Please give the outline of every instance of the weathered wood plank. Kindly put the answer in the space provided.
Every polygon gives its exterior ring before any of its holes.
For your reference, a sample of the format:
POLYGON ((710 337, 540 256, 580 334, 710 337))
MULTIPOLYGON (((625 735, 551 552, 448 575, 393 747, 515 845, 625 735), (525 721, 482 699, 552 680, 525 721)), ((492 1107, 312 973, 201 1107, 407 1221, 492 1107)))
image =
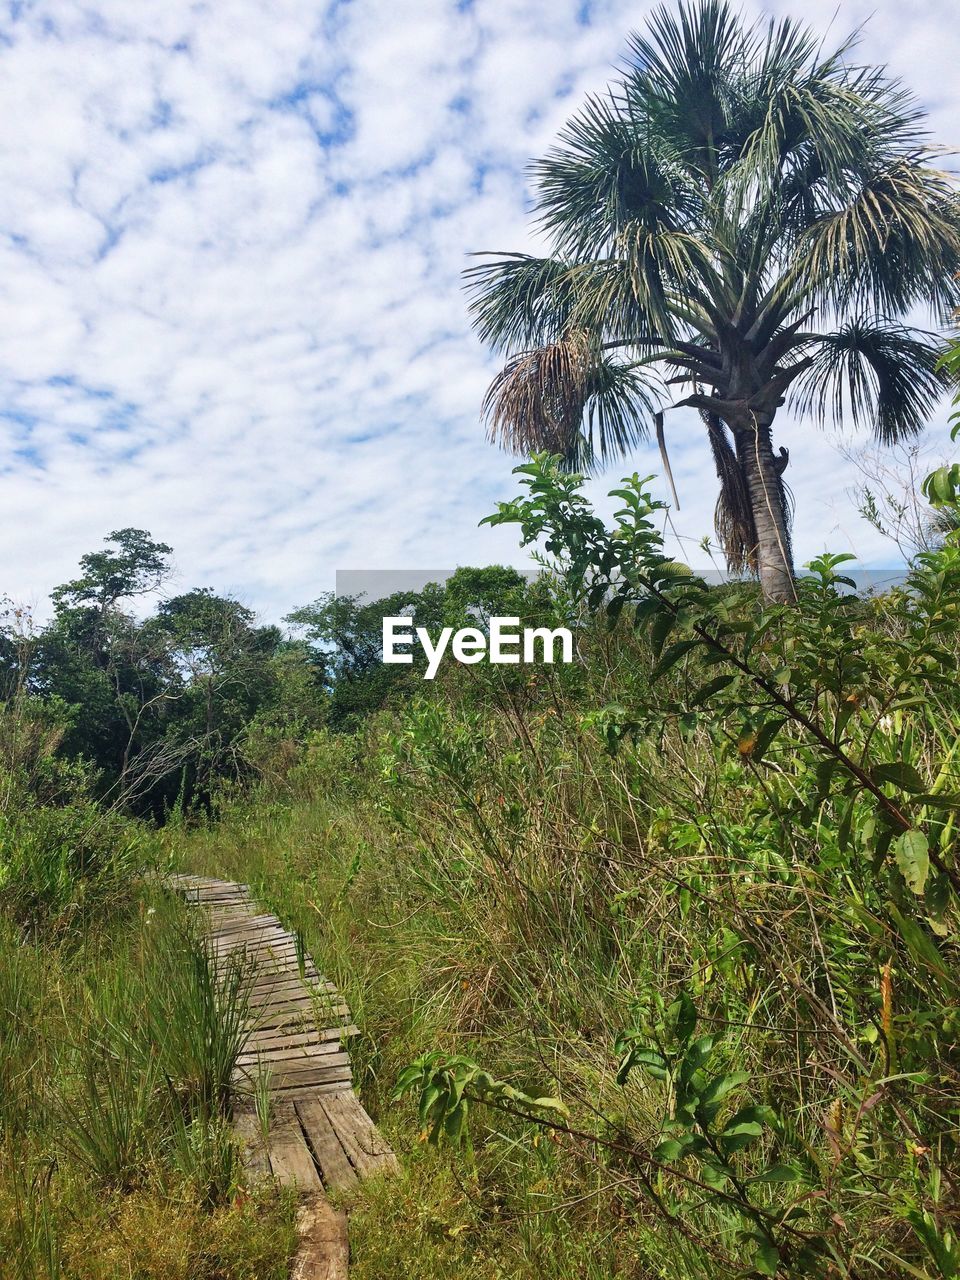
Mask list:
MULTIPOLYGON (((291 1087, 302 1088, 339 1081, 349 1085, 352 1079, 348 1054, 331 1055, 328 1061, 309 1062, 302 1066, 294 1064, 262 1064, 267 1071, 270 1091, 291 1087)), ((259 1075, 258 1064, 238 1069, 235 1082, 241 1086, 244 1081, 255 1082, 259 1075)))
POLYGON ((277 1008, 298 1008, 308 1010, 316 1010, 318 1014, 322 1015, 335 1010, 347 1011, 345 1005, 335 997, 325 992, 310 993, 301 986, 299 991, 277 991, 269 990, 253 994, 250 999, 250 1009, 255 1013, 277 1008))
POLYGON ((214 930, 214 936, 218 939, 225 939, 229 935, 239 932, 250 933, 261 933, 270 930, 285 937, 289 936, 275 917, 268 915, 255 915, 249 914, 237 923, 226 922, 223 929, 214 930))
POLYGON ((348 1156, 361 1177, 384 1172, 395 1171, 398 1167, 396 1158, 353 1092, 349 1091, 331 1096, 322 1096, 319 1101, 348 1156))
POLYGON ((270 1161, 274 1175, 283 1186, 297 1186, 301 1192, 321 1192, 322 1186, 312 1155, 306 1143, 299 1120, 291 1103, 279 1103, 275 1108, 271 1120, 268 1137, 270 1161))
MULTIPOLYGON (((288 1027, 292 1029, 302 1030, 317 1026, 314 1004, 307 1000, 302 1002, 269 1005, 253 1010, 248 1024, 251 1030, 279 1029, 288 1027)), ((340 1022, 346 1023, 351 1015, 345 1003, 323 1010, 324 1025, 330 1029, 340 1022)))
POLYGON ((335 985, 314 969, 312 974, 307 968, 302 975, 295 965, 288 964, 281 968, 274 965, 257 963, 253 986, 269 987, 267 986, 279 987, 297 984, 302 987, 306 985, 334 993, 338 990, 335 985))
POLYGON ((262 1063, 267 1065, 271 1064, 290 1063, 305 1064, 316 1059, 326 1060, 342 1050, 339 1038, 317 1042, 312 1041, 298 1046, 265 1048, 243 1052, 238 1058, 238 1066, 249 1067, 262 1063))
POLYGON ((234 1110, 232 1120, 234 1130, 241 1141, 241 1157, 248 1181, 252 1186, 269 1178, 272 1172, 267 1149, 264 1144, 261 1126, 253 1103, 240 1103, 234 1110))
POLYGON ((323 1183, 326 1188, 346 1188, 356 1183, 357 1175, 326 1113, 316 1098, 298 1099, 294 1104, 308 1143, 319 1166, 323 1183))
POLYGON ((317 1044, 330 1043, 336 1044, 343 1040, 359 1035, 359 1030, 353 1023, 325 1028, 312 1028, 302 1032, 285 1031, 281 1029, 252 1030, 245 1042, 244 1053, 256 1053, 262 1049, 285 1048, 317 1044))
POLYGON ((323 1195, 315 1195, 304 1200, 298 1208, 297 1227, 300 1242, 291 1270, 291 1280, 347 1280, 349 1263, 348 1231, 346 1213, 335 1209, 323 1195))

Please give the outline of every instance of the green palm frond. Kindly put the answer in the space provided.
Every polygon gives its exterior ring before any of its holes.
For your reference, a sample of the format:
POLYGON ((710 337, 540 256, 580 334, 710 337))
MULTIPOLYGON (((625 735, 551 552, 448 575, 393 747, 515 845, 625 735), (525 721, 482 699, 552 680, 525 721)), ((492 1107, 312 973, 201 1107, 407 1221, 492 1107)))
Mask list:
POLYGON ((649 15, 646 35, 633 34, 629 41, 632 66, 622 88, 632 117, 645 120, 676 153, 683 156, 691 172, 711 186, 718 175, 722 145, 728 129, 733 87, 758 51, 757 31, 745 27, 726 0, 703 0, 698 4, 681 3, 677 10, 661 4, 649 15))
POLYGON ((799 412, 820 415, 831 414, 835 422, 840 422, 848 410, 855 424, 871 426, 880 442, 892 443, 919 432, 951 380, 940 364, 944 347, 930 336, 900 325, 859 318, 817 339, 811 367, 799 384, 794 403, 799 412))
POLYGON ((627 452, 648 435, 650 417, 656 406, 655 385, 640 365, 620 363, 602 350, 583 332, 574 332, 560 341, 516 355, 495 378, 488 391, 482 408, 492 438, 513 452, 524 454, 545 451, 561 455, 575 468, 627 452))
POLYGON ((610 254, 620 228, 636 224, 651 232, 674 232, 695 224, 703 199, 677 155, 655 134, 633 119, 613 96, 589 98, 583 109, 568 122, 554 147, 530 168, 537 192, 536 212, 538 224, 562 253, 573 256, 610 254))
POLYGON ((546 344, 568 327, 577 299, 577 289, 571 265, 558 258, 542 258, 517 253, 497 255, 475 255, 489 259, 465 270, 464 274, 471 318, 482 341, 500 352, 546 344))
POLYGON ((956 277, 960 267, 960 198, 949 177, 926 164, 926 154, 901 157, 885 168, 864 175, 842 205, 823 212, 804 233, 798 248, 797 266, 811 282, 811 287, 839 308, 870 308, 882 313, 898 313, 921 301, 929 301, 944 318, 960 303, 960 289, 956 277))

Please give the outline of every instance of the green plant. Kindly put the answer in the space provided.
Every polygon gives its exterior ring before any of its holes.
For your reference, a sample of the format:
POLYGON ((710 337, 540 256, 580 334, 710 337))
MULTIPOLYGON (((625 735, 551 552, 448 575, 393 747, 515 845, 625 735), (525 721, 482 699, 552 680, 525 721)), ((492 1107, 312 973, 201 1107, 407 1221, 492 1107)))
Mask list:
POLYGON ((62 1244, 51 1209, 49 1185, 53 1170, 50 1164, 40 1168, 30 1178, 20 1164, 11 1161, 14 1204, 14 1237, 12 1255, 15 1280, 60 1280, 63 1275, 62 1244))
POLYGON ((76 1072, 69 1086, 61 1091, 56 1108, 61 1147, 103 1184, 129 1191, 146 1177, 160 1078, 158 1066, 152 1061, 144 1062, 122 1052, 117 1053, 114 1046, 91 1037, 76 1046, 76 1072))
POLYGON ((481 338, 508 358, 484 403, 493 436, 519 453, 550 450, 578 469, 626 453, 642 438, 665 385, 682 385, 681 404, 697 409, 705 423, 720 485, 716 530, 730 567, 755 569, 768 600, 793 600, 794 586, 784 472, 789 454, 774 451, 771 425, 788 394, 799 411, 868 423, 884 444, 917 434, 946 382, 937 341, 900 321, 916 303, 930 304, 944 321, 956 305, 960 231, 956 193, 932 162, 913 99, 881 70, 851 61, 852 39, 830 54, 813 31, 788 19, 749 26, 725 0, 699 0, 653 11, 642 34, 632 35, 626 75, 604 95, 595 97, 567 124, 556 146, 534 165, 536 217, 549 245, 548 256, 500 255, 468 271, 474 321, 481 338))

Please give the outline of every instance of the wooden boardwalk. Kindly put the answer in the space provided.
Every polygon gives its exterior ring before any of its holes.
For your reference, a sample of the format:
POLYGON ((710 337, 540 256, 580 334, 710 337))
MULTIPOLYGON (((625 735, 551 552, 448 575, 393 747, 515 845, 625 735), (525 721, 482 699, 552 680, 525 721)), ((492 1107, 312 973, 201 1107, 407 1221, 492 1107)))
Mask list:
MULTIPOLYGON (((233 1121, 246 1146, 248 1172, 253 1179, 271 1176, 315 1199, 326 1189, 347 1189, 363 1177, 396 1169, 396 1159, 354 1093, 347 1042, 356 1033, 346 1004, 276 917, 261 911, 244 885, 205 877, 178 874, 169 881, 189 901, 206 910, 208 937, 220 963, 239 952, 251 963, 250 1012, 246 1038, 234 1077, 237 1098, 233 1121), (258 1079, 265 1074, 270 1107, 267 1141, 265 1145, 253 1098, 258 1079)), ((312 1231, 325 1251, 346 1250, 344 1221, 342 1232, 314 1203, 307 1213, 306 1235, 312 1231), (343 1237, 338 1242, 325 1238, 333 1234, 343 1237)), ((335 1276, 340 1270, 295 1270, 294 1276, 335 1276)))

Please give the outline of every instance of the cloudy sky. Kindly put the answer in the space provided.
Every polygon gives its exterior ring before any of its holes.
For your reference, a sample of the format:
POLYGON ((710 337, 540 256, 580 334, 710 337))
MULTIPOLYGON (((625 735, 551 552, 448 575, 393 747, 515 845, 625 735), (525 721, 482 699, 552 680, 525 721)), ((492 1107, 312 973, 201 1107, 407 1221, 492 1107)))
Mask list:
MULTIPOLYGON (((543 149, 587 92, 604 86, 650 5, 614 0, 172 0, 148 5, 139 0, 8 0, 0 27, 0 592, 37 605, 111 529, 134 524, 175 545, 178 586, 229 589, 273 619, 332 586, 336 569, 438 568, 497 560, 524 563, 511 530, 478 530, 477 521, 514 490, 510 460, 485 442, 477 407, 495 366, 470 334, 458 278, 469 250, 529 249, 525 162, 543 149)), ((960 142, 960 28, 949 0, 807 0, 767 10, 799 12, 839 36, 864 21, 863 58, 889 64, 922 94, 941 142, 960 142)), ((799 557, 830 547, 855 550, 869 564, 891 563, 891 553, 856 515, 846 490, 857 478, 827 438, 784 422, 779 438, 792 447, 799 557)), ((683 410, 667 421, 682 507, 674 522, 691 546, 710 530, 714 483, 698 418, 683 410)), ((653 449, 640 451, 629 469, 659 470, 653 449)))

